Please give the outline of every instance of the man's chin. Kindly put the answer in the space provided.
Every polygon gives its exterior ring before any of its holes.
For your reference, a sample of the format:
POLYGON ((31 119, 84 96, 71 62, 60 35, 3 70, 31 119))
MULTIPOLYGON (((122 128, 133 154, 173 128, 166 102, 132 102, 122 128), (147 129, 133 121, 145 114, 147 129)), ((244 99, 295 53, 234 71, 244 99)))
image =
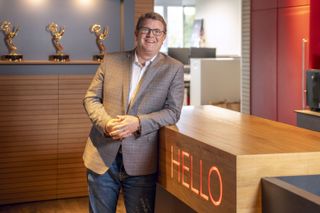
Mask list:
POLYGON ((149 48, 145 47, 147 48, 143 48, 143 51, 146 53, 150 54, 154 54, 158 52, 158 50, 154 48, 149 48))

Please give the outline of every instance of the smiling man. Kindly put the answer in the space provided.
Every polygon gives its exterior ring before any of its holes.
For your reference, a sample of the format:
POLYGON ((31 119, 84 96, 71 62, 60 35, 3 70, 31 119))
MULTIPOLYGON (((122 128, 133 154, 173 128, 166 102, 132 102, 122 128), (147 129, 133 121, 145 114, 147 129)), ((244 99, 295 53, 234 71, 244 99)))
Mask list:
POLYGON ((88 169, 87 178, 88 176, 90 212, 100 213, 109 212, 116 212, 116 206, 120 189, 123 188, 126 212, 153 212, 154 206, 157 173, 158 147, 158 130, 165 125, 175 124, 179 119, 183 101, 184 92, 183 67, 181 63, 159 51, 166 37, 166 24, 162 16, 153 12, 142 15, 138 20, 135 31, 136 48, 132 51, 109 54, 105 56, 104 62, 100 65, 84 98, 84 106, 93 125, 87 142, 83 157, 85 165, 88 169))

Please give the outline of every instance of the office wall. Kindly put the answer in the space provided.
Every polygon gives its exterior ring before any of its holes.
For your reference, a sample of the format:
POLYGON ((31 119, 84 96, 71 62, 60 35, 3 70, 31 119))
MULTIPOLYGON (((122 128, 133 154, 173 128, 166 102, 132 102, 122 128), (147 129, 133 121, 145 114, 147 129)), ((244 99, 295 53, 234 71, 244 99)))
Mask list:
POLYGON ((241 55, 241 0, 196 0, 196 18, 203 18, 204 22, 206 42, 205 46, 210 47, 217 47, 217 55, 241 55))
MULTIPOLYGON (((48 60, 48 55, 56 53, 51 41, 51 35, 45 29, 48 24, 53 21, 61 26, 65 26, 65 33, 61 41, 66 53, 70 55, 71 59, 84 60, 92 58, 92 55, 98 53, 98 49, 95 42, 95 36, 88 30, 92 24, 97 23, 103 26, 108 25, 110 29, 110 33, 104 43, 105 43, 108 52, 120 51, 120 0, 86 0, 88 1, 75 0, 0 0, 0 21, 8 20, 15 26, 20 26, 19 34, 14 38, 14 42, 18 48, 18 52, 24 55, 24 59, 37 60, 48 60)), ((134 30, 134 1, 124 1, 125 27, 125 49, 131 49, 134 44, 134 40, 133 36, 134 30)), ((3 40, 3 33, 0 33, 0 55, 7 54, 7 50, 3 40)))

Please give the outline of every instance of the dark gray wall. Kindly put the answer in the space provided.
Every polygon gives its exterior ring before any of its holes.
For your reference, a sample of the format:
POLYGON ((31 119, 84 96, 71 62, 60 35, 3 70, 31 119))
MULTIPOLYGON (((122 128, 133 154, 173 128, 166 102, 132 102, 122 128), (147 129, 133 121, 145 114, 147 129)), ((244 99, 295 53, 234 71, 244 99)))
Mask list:
MULTIPOLYGON (((50 33, 46 31, 46 27, 51 21, 55 22, 60 26, 65 26, 65 33, 61 41, 65 53, 70 55, 70 59, 83 60, 91 60, 92 55, 99 53, 95 41, 95 36, 88 30, 92 24, 97 23, 103 26, 108 25, 110 30, 109 37, 104 41, 108 52, 120 51, 120 0, 90 0, 91 4, 85 7, 81 7, 80 0, 42 0, 43 4, 39 6, 32 5, 32 0, 0 0, 0 23, 4 20, 9 20, 15 26, 19 25, 20 29, 19 34, 14 38, 14 42, 18 48, 18 52, 24 55, 24 59, 35 60, 48 60, 48 55, 56 53, 51 41, 51 37, 50 33)), ((125 0, 124 6, 125 10, 125 49, 129 49, 133 48, 134 42, 134 0, 125 0)), ((7 50, 4 43, 2 31, 0 34, 0 55, 7 54, 7 50)))

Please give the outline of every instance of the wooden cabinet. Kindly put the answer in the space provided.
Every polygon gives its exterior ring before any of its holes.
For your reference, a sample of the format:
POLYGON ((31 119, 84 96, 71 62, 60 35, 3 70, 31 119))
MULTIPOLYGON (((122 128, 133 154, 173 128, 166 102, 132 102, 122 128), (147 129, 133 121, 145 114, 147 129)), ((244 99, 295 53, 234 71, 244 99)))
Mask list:
POLYGON ((309 53, 310 59, 310 68, 315 69, 320 69, 320 29, 319 25, 320 15, 320 1, 318 0, 310 0, 310 37, 309 41, 310 55, 309 53))
POLYGON ((57 198, 73 197, 78 196, 83 196, 87 195, 86 169, 83 167, 82 154, 85 147, 85 143, 89 134, 91 123, 83 107, 82 100, 87 89, 93 77, 93 74, 77 75, 72 75, 64 74, 59 76, 59 100, 58 131, 58 142, 57 151, 58 157, 57 180, 57 198))
POLYGON ((310 0, 278 0, 278 7, 288 7, 299 6, 308 5, 310 4, 310 0))
POLYGON ((310 1, 318 1, 316 0, 251 0, 251 7, 253 11, 258 10, 273 9, 278 8, 289 7, 302 6, 309 5, 310 3, 310 1))
MULTIPOLYGON (((301 6, 297 7, 292 7, 272 9, 256 11, 252 11, 252 34, 251 72, 251 114, 269 119, 276 120, 290 124, 296 125, 296 119, 294 110, 301 108, 302 104, 302 90, 301 86, 302 70, 302 45, 303 39, 308 40, 309 34, 309 6, 301 6)), ((307 59, 304 65, 308 66, 307 59)))
POLYGON ((277 6, 277 0, 252 0, 251 2, 252 10, 256 10, 267 9, 276 8, 277 6))
POLYGON ((60 64, 0 64, 0 184, 0 205, 4 204, 31 201, 83 196, 87 196, 86 170, 82 161, 82 155, 91 124, 83 108, 82 100, 97 67, 97 64, 83 64, 79 65, 73 64, 64 65, 60 64))
POLYGON ((278 10, 278 86, 278 119, 279 121, 291 124, 296 125, 296 118, 294 110, 302 108, 302 68, 302 39, 308 40, 309 34, 309 6, 282 8, 278 10))
POLYGON ((0 204, 15 202, 20 202, 41 199, 54 199, 56 194, 57 164, 57 151, 58 133, 57 129, 58 125, 58 77, 53 75, 47 76, 35 75, 5 76, 1 75, 0 78, 0 179, 0 204))
POLYGON ((252 72, 251 76, 252 80, 251 86, 252 114, 262 117, 274 120, 277 120, 277 74, 276 70, 277 60, 277 45, 276 41, 277 37, 277 10, 275 9, 270 10, 256 11, 252 12, 252 28, 251 65, 252 72))

